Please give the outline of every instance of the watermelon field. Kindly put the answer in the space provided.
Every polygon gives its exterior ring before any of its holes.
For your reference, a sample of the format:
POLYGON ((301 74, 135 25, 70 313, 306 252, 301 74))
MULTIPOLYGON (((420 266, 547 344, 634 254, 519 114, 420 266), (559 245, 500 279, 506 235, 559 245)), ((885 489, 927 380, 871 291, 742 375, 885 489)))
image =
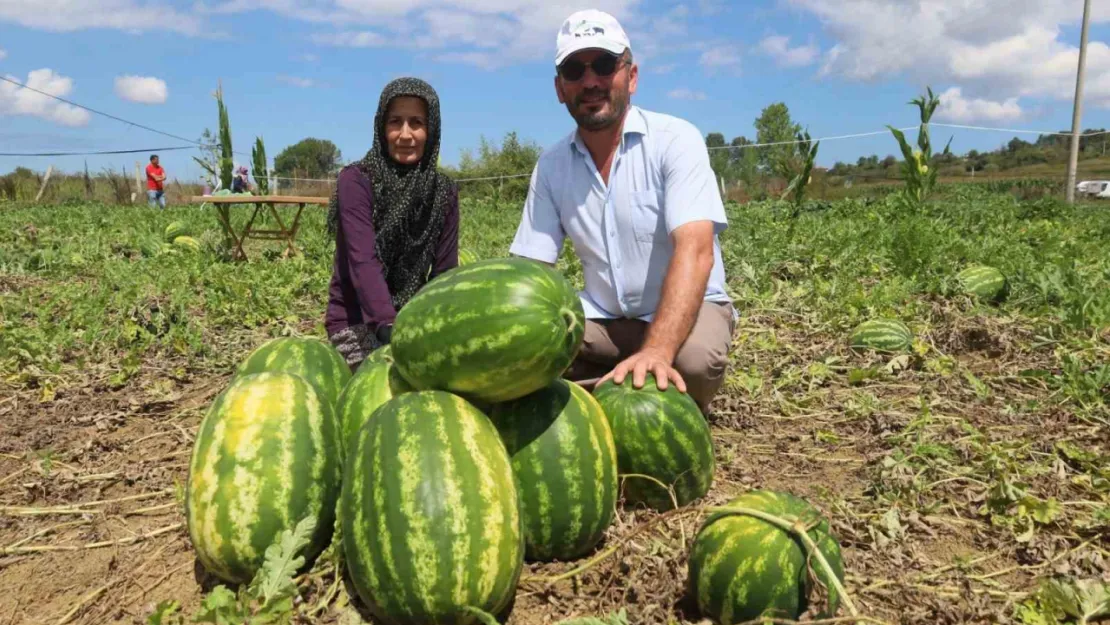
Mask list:
MULTIPOLYGON (((541 435, 513 425, 514 415, 543 415, 553 400, 522 401, 511 409, 460 402, 445 392, 399 394, 360 429, 347 423, 320 429, 309 414, 329 414, 303 377, 262 372, 251 387, 234 381, 237 369, 274 338, 322 337, 333 248, 320 209, 305 209, 296 256, 285 257, 279 242, 249 241, 247 263, 230 261, 214 211, 189 205, 157 210, 96 204, 41 205, 0 203, 0 588, 0 625, 90 623, 384 623, 362 598, 375 588, 383 610, 423 611, 428 624, 432 607, 464 594, 497 614, 468 614, 469 622, 514 625, 708 625, 717 621, 702 606, 752 596, 799 604, 798 588, 811 588, 797 618, 749 619, 753 623, 990 624, 1110 623, 1110 209, 973 185, 945 185, 914 211, 889 196, 829 202, 728 204, 730 228, 720 237, 729 287, 740 314, 724 387, 701 424, 652 418, 676 407, 612 408, 639 401, 613 389, 595 396, 548 387, 587 428, 571 449, 598 449, 597 471, 562 475, 537 499, 514 493, 508 455, 541 435), (256 510, 296 501, 301 510, 338 496, 323 529, 300 527, 263 548, 236 533, 253 513, 215 500, 216 452, 197 453, 195 500, 188 484, 194 449, 224 435, 249 446, 249 427, 201 422, 218 401, 228 411, 258 395, 297 406, 297 420, 271 399, 269 429, 287 429, 303 443, 292 459, 262 451, 263 461, 302 462, 291 493, 268 487, 256 510), (601 489, 612 480, 602 406, 626 419, 610 429, 618 444, 644 423, 689 433, 707 425, 708 439, 693 438, 691 458, 713 478, 645 495, 645 482, 622 470, 615 502, 601 489), (418 523, 422 474, 473 476, 436 502, 442 523, 418 523), (560 510, 576 518, 559 550, 531 544, 552 532, 536 509, 560 510), (806 520, 801 530, 728 513, 730 504, 806 520), (262 574, 210 544, 223 531, 236 554, 267 552, 262 574), (409 576, 398 574, 389 536, 418 551, 409 576), (375 480, 323 484, 343 466, 375 475, 375 480), (429 570, 449 579, 434 598, 416 591, 429 570), (465 558, 477 544, 496 545, 504 563, 465 558), (412 433, 420 414, 433 419, 440 437, 412 433), (412 462, 377 472, 392 448, 412 462), (170 225, 196 242, 176 245, 165 236, 170 225), (528 536, 528 556, 516 541, 515 527, 528 536), (302 546, 320 552, 301 568, 302 546), (469 543, 447 541, 448 528, 469 543)), ((463 197, 460 246, 484 260, 505 256, 519 217, 520 206, 463 197)), ((397 356, 431 360, 438 348, 398 329, 397 356)), ((568 246, 557 268, 571 286, 581 286, 581 269, 568 246)), ((503 390, 536 379, 538 365, 503 377, 503 390)), ((434 306, 420 308, 420 332, 438 327, 434 306)), ((664 466, 679 453, 660 449, 644 471, 664 466)))

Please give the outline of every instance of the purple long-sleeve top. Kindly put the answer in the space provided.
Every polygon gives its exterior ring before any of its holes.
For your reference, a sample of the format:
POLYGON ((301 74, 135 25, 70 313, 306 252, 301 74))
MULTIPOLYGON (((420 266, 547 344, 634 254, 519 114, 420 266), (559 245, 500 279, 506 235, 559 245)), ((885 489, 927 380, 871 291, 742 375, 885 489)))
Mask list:
MULTIPOLYGON (((338 177, 338 226, 332 278, 330 284, 325 326, 329 336, 351 325, 365 324, 374 332, 380 325, 392 323, 397 313, 392 303, 383 267, 375 251, 375 231, 372 221, 373 191, 365 175, 355 168, 347 168, 338 177)), ((429 280, 458 265, 458 249, 457 240, 459 220, 457 187, 450 198, 441 233, 436 246, 429 280)))

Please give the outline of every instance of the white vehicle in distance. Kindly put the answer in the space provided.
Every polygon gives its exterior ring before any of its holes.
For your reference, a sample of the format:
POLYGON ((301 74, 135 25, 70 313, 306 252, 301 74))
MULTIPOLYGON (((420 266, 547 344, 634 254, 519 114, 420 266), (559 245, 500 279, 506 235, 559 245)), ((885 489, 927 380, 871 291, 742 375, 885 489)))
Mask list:
POLYGON ((1110 195, 1105 195, 1110 187, 1110 181, 1099 180, 1093 181, 1083 181, 1077 184, 1076 189, 1077 193, 1084 195, 1100 197, 1110 197, 1110 195))

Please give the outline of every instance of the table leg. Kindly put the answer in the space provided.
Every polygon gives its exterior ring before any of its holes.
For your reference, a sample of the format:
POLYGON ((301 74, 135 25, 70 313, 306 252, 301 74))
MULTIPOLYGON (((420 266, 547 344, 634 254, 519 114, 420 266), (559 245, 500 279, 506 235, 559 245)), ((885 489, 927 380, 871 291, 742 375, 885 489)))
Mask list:
POLYGON ((219 222, 223 227, 226 235, 231 239, 233 244, 232 255, 232 260, 238 260, 239 256, 242 252, 242 244, 240 239, 236 234, 230 222, 229 214, 230 210, 226 207, 217 206, 217 213, 219 217, 219 222))
POLYGON ((305 206, 305 203, 299 203, 298 208, 291 226, 288 232, 288 237, 287 241, 289 254, 295 255, 297 253, 295 245, 295 238, 299 228, 299 221, 305 206))
POLYGON ((254 221, 261 207, 255 204, 252 214, 245 227, 237 244, 237 252, 235 257, 245 261, 247 257, 243 249, 242 245, 248 237, 254 221))

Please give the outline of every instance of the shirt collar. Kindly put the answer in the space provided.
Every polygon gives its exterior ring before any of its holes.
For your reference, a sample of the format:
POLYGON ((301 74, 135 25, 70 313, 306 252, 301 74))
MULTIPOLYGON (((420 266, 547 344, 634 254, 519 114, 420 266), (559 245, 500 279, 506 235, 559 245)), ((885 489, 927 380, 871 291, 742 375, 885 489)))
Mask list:
MULTIPOLYGON (((646 122, 639 108, 634 105, 630 105, 624 120, 622 132, 622 148, 624 143, 623 139, 631 134, 637 134, 644 135, 647 131, 646 122)), ((577 130, 572 133, 571 147, 583 155, 589 155, 589 151, 577 130)))

